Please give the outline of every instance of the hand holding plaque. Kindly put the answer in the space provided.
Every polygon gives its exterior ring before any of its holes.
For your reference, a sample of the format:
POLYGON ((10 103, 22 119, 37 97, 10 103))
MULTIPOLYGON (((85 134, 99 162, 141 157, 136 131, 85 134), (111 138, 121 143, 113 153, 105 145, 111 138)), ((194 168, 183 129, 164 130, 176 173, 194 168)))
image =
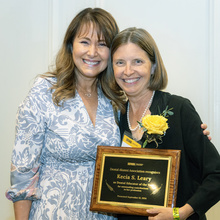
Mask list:
POLYGON ((145 209, 156 207, 171 207, 175 206, 177 190, 180 152, 181 151, 177 150, 138 149, 124 147, 120 147, 98 146, 95 172, 92 195, 90 210, 124 214, 141 215, 148 215, 145 209))

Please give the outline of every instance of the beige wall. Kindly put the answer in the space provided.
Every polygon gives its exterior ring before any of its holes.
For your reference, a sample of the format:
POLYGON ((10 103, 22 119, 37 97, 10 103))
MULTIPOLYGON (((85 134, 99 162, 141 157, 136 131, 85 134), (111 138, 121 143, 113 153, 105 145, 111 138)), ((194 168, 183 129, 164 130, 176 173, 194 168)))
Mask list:
MULTIPOLYGON (((220 152, 220 122, 220 97, 220 62, 220 42, 216 39, 220 39, 220 0, 159 0, 155 1, 151 0, 93 0, 25 0, 0 0, 0 70, 1 78, 0 85, 1 107, 0 119, 1 145, 0 152, 1 173, 0 196, 1 219, 8 220, 13 220, 12 203, 5 199, 4 193, 9 184, 9 175, 11 151, 13 146, 15 117, 18 105, 22 101, 31 85, 35 76, 46 71, 48 66, 52 61, 60 44, 66 28, 73 16, 80 10, 86 7, 102 7, 112 13, 118 22, 121 29, 131 26, 146 28, 154 37, 158 45, 168 71, 169 81, 168 91, 187 97, 192 101, 204 122, 208 124, 213 138, 213 142, 220 152)), ((208 220, 218 220, 220 215, 220 205, 219 203, 208 212, 208 220)))

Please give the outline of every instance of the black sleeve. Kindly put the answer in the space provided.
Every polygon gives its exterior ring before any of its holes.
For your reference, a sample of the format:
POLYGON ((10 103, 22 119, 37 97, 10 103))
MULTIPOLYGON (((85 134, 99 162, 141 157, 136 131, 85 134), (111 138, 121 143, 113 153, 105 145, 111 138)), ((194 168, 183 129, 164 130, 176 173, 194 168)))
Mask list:
POLYGON ((187 203, 191 205, 196 213, 201 216, 210 208, 219 201, 220 197, 220 158, 219 154, 217 150, 212 143, 208 140, 207 136, 204 136, 201 127, 202 122, 198 114, 193 106, 189 100, 184 99, 180 108, 180 114, 182 130, 184 146, 184 148, 188 164, 187 165, 193 181, 193 185, 195 192, 187 202, 187 203))

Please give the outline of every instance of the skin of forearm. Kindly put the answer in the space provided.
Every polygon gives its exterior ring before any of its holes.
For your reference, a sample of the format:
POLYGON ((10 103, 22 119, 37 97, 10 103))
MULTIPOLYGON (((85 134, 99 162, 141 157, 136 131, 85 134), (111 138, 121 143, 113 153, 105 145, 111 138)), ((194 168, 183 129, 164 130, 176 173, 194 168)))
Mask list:
POLYGON ((194 211, 192 207, 188 204, 186 204, 180 208, 179 211, 180 218, 181 220, 185 220, 186 219, 194 213, 194 211))
POLYGON ((14 203, 14 210, 15 216, 15 220, 28 220, 29 218, 29 214, 31 207, 32 201, 28 200, 20 200, 22 201, 18 201, 14 203))

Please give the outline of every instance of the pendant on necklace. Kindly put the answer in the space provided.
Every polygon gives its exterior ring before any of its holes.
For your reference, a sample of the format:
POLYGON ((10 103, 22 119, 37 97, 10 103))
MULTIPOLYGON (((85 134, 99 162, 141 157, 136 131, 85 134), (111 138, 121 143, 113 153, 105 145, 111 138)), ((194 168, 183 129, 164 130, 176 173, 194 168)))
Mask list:
POLYGON ((84 95, 90 98, 91 97, 91 93, 85 93, 84 95))

